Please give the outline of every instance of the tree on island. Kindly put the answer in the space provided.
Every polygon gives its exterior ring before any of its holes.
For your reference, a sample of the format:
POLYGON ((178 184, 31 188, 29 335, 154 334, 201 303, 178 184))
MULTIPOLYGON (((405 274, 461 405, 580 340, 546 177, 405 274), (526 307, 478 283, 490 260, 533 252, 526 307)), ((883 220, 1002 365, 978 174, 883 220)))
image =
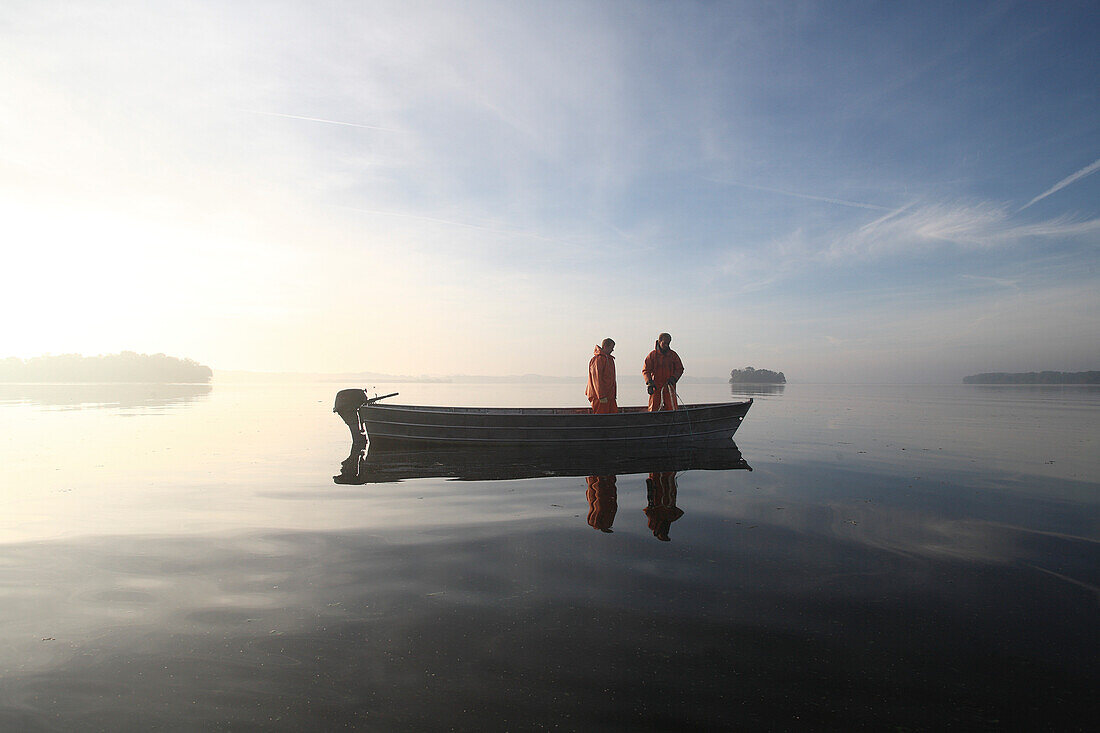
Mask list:
POLYGON ((160 353, 151 355, 125 351, 118 354, 87 357, 77 354, 35 357, 25 360, 13 357, 0 360, 0 382, 33 383, 204 383, 211 381, 213 370, 190 359, 181 359, 160 353))
POLYGON ((785 384, 786 380, 785 375, 781 372, 776 372, 765 369, 755 369, 751 365, 743 369, 735 369, 731 371, 729 383, 734 384, 753 383, 776 384, 785 384))
POLYGON ((1045 371, 1041 372, 1015 373, 988 373, 966 376, 963 380, 963 384, 1038 384, 1042 385, 1053 384, 1100 384, 1100 371, 1091 371, 1070 373, 1054 371, 1045 371))

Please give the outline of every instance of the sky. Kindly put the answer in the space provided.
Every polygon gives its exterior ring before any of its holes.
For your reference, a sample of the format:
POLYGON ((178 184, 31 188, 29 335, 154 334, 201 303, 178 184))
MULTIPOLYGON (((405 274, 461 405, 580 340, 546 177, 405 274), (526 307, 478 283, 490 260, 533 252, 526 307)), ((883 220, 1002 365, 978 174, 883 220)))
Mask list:
POLYGON ((1090 2, 366 2, 71 2, 7 0, 0 9, 0 310, 0 357, 66 353, 163 352, 226 370, 584 376, 595 343, 615 338, 620 377, 638 371, 658 332, 669 331, 690 375, 712 377, 749 365, 783 371, 791 382, 955 382, 978 371, 1100 370, 1100 11, 1090 2))

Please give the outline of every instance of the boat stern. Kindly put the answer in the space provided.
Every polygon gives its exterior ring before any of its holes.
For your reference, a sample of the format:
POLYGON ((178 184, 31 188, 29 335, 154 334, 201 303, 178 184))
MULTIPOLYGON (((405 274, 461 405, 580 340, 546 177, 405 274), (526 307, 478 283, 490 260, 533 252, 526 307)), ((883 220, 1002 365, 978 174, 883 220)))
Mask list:
POLYGON ((348 426, 352 434, 353 445, 364 445, 368 441, 364 425, 359 414, 359 408, 368 402, 367 392, 362 389, 345 389, 339 391, 336 396, 333 411, 339 415, 348 426))

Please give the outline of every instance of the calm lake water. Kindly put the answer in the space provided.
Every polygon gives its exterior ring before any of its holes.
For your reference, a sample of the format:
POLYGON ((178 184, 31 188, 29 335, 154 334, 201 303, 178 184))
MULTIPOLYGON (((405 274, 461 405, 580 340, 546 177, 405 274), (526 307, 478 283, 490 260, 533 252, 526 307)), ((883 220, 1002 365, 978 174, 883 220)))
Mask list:
MULTIPOLYGON (((339 383, 281 383, 202 386, 0 386, 0 730, 331 729, 342 726, 381 730, 902 729, 1086 729, 1095 718, 1100 656, 1100 389, 1066 387, 877 387, 798 385, 759 393, 735 441, 747 466, 651 474, 644 465, 612 478, 554 475, 486 481, 396 477, 376 455, 356 461, 348 484, 350 435, 330 406, 339 383)), ((378 384, 378 393, 401 391, 400 402, 454 405, 582 405, 583 385, 378 384)), ((729 400, 729 386, 682 384, 682 396, 689 402, 729 400)), ((641 403, 643 394, 627 391, 623 404, 641 403)))

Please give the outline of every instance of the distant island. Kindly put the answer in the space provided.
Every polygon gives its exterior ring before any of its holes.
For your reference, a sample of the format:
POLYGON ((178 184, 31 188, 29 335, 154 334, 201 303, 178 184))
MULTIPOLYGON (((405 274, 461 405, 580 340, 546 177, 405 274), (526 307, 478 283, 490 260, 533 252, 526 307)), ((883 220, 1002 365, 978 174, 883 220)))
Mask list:
POLYGON ((730 372, 729 384, 744 384, 748 383, 763 384, 785 384, 786 380, 785 375, 781 372, 776 372, 765 369, 756 369, 751 366, 741 369, 735 369, 730 372))
POLYGON ((963 377, 963 384, 1038 384, 1042 385, 1061 384, 1100 384, 1100 371, 1072 372, 1044 371, 1040 372, 1016 373, 985 373, 963 377))
POLYGON ((13 357, 0 360, 0 382, 22 383, 208 383, 212 377, 212 369, 189 359, 181 359, 160 353, 151 355, 125 351, 118 354, 93 356, 88 357, 77 354, 35 357, 25 360, 13 357))

